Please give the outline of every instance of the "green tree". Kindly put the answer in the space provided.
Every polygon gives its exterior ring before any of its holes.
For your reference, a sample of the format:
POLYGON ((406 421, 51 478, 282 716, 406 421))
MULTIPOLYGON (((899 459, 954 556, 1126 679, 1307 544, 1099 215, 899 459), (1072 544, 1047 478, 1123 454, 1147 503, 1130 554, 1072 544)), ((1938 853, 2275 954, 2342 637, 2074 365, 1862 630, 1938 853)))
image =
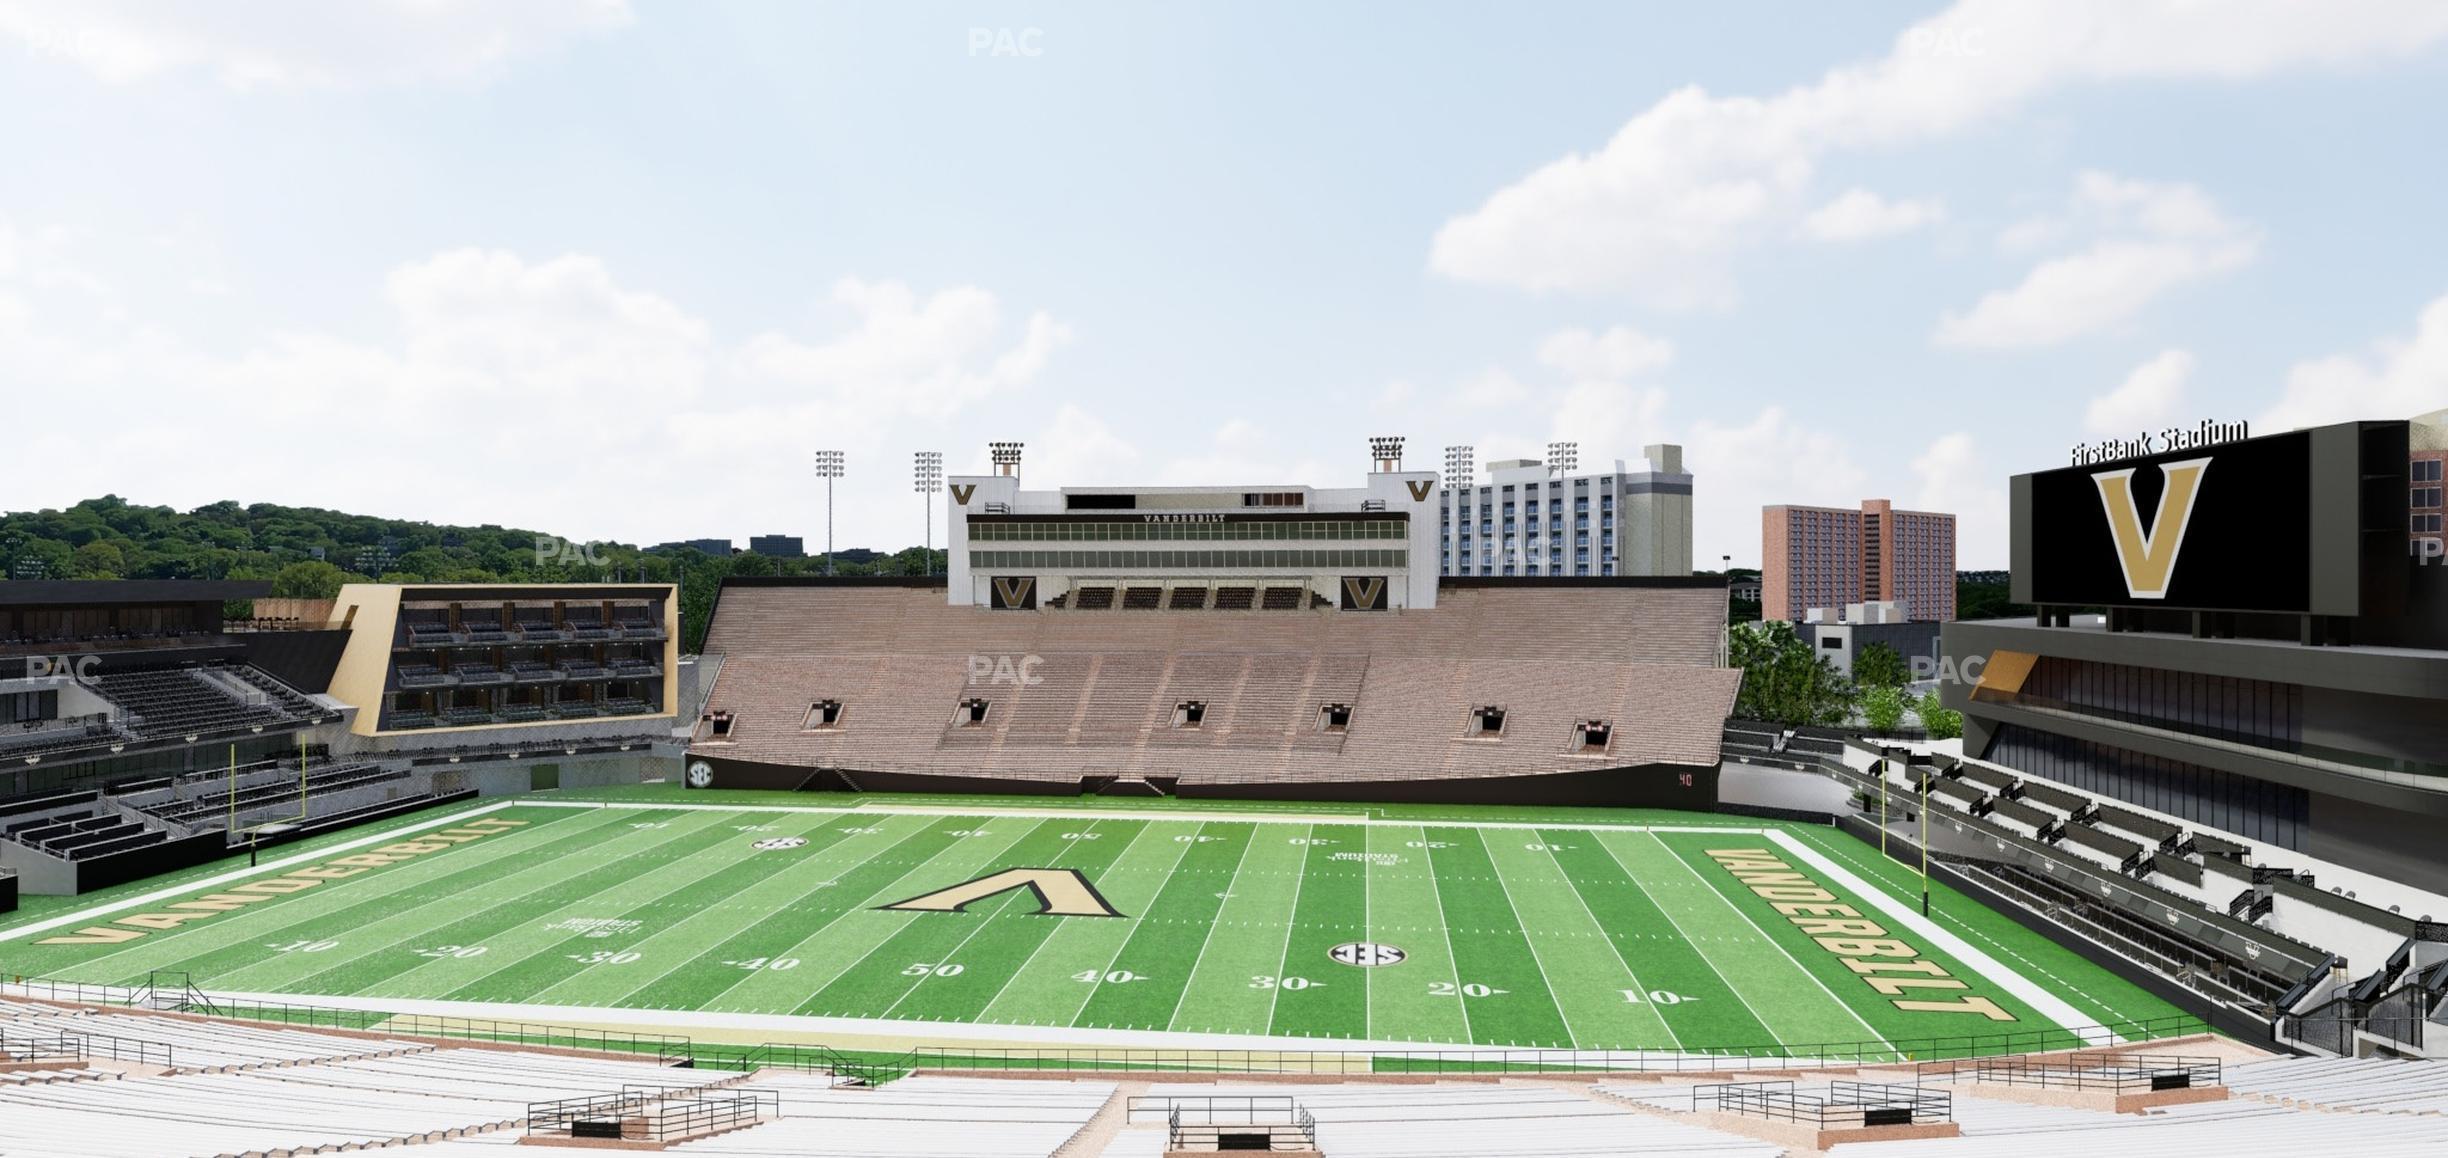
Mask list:
POLYGON ((1853 665, 1853 676, 1856 683, 1867 688, 1902 688, 1910 682, 1910 669, 1905 659, 1893 646, 1883 642, 1872 642, 1865 645, 1856 656, 1853 665))
POLYGON ((1735 625, 1729 629, 1729 663, 1745 673, 1736 706, 1736 715, 1794 725, 1837 725, 1851 718, 1856 696, 1852 685, 1798 635, 1790 623, 1771 621, 1735 625))
POLYGON ((1907 709, 1909 699, 1898 687, 1885 685, 1871 685, 1862 689, 1859 698, 1859 709, 1868 728, 1873 734, 1886 735, 1896 731, 1907 709))
POLYGON ((1929 739, 1959 739, 1962 735, 1963 721, 1960 713, 1944 707, 1939 693, 1933 690, 1921 697, 1915 708, 1929 739))
POLYGON ((309 560, 291 564, 280 569, 272 579, 272 596, 280 598, 319 599, 334 599, 343 584, 353 578, 348 572, 326 561, 309 560))
POLYGON ((118 546, 98 540, 85 543, 73 552, 74 577, 85 579, 111 579, 121 577, 126 567, 125 555, 118 546))

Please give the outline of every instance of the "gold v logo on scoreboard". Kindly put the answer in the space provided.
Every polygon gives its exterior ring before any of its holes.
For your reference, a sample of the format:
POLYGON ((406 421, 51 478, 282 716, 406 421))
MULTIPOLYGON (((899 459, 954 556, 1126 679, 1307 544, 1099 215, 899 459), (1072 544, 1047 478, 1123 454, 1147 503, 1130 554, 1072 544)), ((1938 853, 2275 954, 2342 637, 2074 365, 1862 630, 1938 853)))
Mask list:
POLYGON ((1414 501, 1425 501, 1434 485, 1434 480, 1406 480, 1406 485, 1414 501))
POLYGON ((1039 868, 1010 868, 921 896, 878 907, 883 910, 925 912, 966 912, 970 904, 1023 888, 1033 892, 1038 903, 1037 915, 1104 917, 1122 917, 1078 870, 1039 868))
POLYGON ((2138 599, 2165 599, 2196 506, 2203 478, 2212 460, 2205 458, 2160 464, 2164 485, 2150 531, 2145 533, 2140 524, 2139 503, 2133 491, 2134 468, 2097 473, 2092 476, 2098 489, 2129 595, 2138 599))
POLYGON ((949 484, 949 489, 956 503, 960 505, 966 506, 974 492, 976 484, 949 484))

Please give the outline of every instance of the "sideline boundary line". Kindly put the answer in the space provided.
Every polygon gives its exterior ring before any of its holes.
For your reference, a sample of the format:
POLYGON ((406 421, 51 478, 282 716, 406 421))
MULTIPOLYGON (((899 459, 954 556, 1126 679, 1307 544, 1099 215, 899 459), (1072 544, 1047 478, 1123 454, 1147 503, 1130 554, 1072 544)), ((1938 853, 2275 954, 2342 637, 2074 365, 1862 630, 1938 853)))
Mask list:
POLYGON ((467 819, 512 807, 512 802, 506 801, 392 829, 250 867, 236 870, 97 906, 0 930, 0 943, 198 891, 318 861, 352 850, 376 844, 398 842, 404 834, 459 824, 467 819))
POLYGON ((2095 1028, 2096 1021, 1978 947, 1925 916, 1883 888, 1868 881, 1813 847, 1780 831, 1770 830, 1767 837, 1787 850, 1788 854, 1807 862, 1841 886, 1864 899, 1889 918, 1959 960, 2081 1040, 2095 1047, 2127 1044, 2123 1037, 2103 1028, 2088 1036, 2075 1031, 2095 1028))

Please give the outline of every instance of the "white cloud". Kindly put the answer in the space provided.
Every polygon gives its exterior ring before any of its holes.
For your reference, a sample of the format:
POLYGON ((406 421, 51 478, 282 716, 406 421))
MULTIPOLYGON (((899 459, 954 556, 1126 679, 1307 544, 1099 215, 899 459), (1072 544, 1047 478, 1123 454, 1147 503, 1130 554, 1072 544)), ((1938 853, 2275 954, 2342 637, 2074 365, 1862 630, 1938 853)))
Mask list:
POLYGON ((2025 348, 2059 343, 2127 321, 2164 295, 2184 285, 2238 269, 2255 259, 2259 245, 2258 230, 2227 217, 2208 196, 2192 186, 2128 180, 2095 171, 2080 175, 2072 202, 2074 216, 2099 236, 2087 248, 2040 262, 2014 287, 1987 294, 1967 312, 1942 317, 1932 339, 1941 345, 1990 349, 2025 348))
POLYGON ((1398 413, 1407 411, 1418 394, 1417 386, 1408 380, 1395 380, 1387 383, 1372 400, 1373 409, 1381 412, 1398 413))
POLYGON ((1727 256, 1777 232, 1802 210, 1819 158, 1841 150, 1897 146, 1941 138, 2068 85, 2136 80, 2249 79, 2289 69, 2412 56, 2448 34, 2448 7, 2429 0, 2371 0, 2314 5, 2278 0, 2207 4, 2191 0, 1965 0, 1905 30, 1881 59, 1831 70, 1815 82, 1769 97, 1716 97, 1695 86, 1677 89, 1628 122, 1598 149, 1549 161, 1440 227, 1431 246, 1430 268, 1455 279, 1534 290, 1621 290, 1666 307, 1723 304, 1735 294, 1727 256))
POLYGON ((1685 440, 1687 470, 1694 474, 1694 566, 1704 569, 1715 568, 1721 555, 1731 555, 1738 566, 1758 566, 1761 549, 1762 508, 1782 504, 1854 506, 1864 497, 1868 477, 1836 434, 1797 421, 1784 407, 1771 405, 1742 425, 1729 426, 1709 421, 1696 422, 1685 440))
POLYGON ((2140 430, 2156 429, 2178 418, 2187 386, 2196 361, 2189 352, 2179 349, 2166 350, 2132 370, 2115 390, 2093 399, 2086 410, 2086 426, 2092 433, 2102 435, 2131 435, 2140 430))
POLYGON ((2005 472, 1999 464, 1984 457, 1974 437, 1966 432, 1951 432, 1936 439, 1910 464, 1918 485, 1911 509, 1956 515, 1957 537, 1956 557, 1958 569, 2002 569, 2009 561, 2009 502, 2005 491, 1996 484, 2005 472))
MULTIPOLYGON (((1584 449, 1609 461, 1615 456, 1634 457, 1641 446, 1658 441, 1669 393, 1658 387, 1636 388, 1618 383, 1586 381, 1567 387, 1558 399, 1549 439, 1576 442, 1584 449)), ((1600 458, 1583 459, 1585 469, 1598 464, 1600 458)))
POLYGON ((212 3, 166 3, 143 0, 83 0, 71 6, 37 0, 0 0, 0 33, 21 40, 28 52, 66 59, 107 82, 126 83, 177 72, 202 71, 229 88, 337 88, 483 77, 518 57, 534 55, 575 37, 624 27, 633 19, 626 0, 350 0, 216 0, 212 3))
POLYGON ((1518 405, 1529 400, 1533 392, 1529 387, 1501 368, 1489 368, 1458 386, 1453 393, 1453 404, 1463 407, 1477 409, 1491 409, 1518 405))
POLYGON ((2339 354, 2299 363, 2291 369, 2280 401, 2254 421, 2257 429, 2271 433, 2344 421, 2409 418, 2448 407, 2448 295, 2429 302, 2419 312, 2413 337, 2377 342, 2368 355, 2339 354))
POLYGON ((858 414, 903 413, 940 418, 1035 381, 1057 349, 1071 341, 1071 329, 1042 312, 1029 316, 1016 344, 1007 346, 999 302, 992 293, 966 285, 923 297, 901 282, 872 283, 853 278, 836 283, 830 301, 855 323, 851 332, 815 344, 777 333, 760 334, 743 345, 734 363, 742 377, 779 393, 824 392, 839 411, 858 414))
MULTIPOLYGON (((1138 447, 1115 431, 1103 417, 1073 402, 1064 402, 1044 428, 1026 438, 1022 466, 1023 484, 1034 487, 1111 485, 1144 482, 1143 456, 1138 447)), ((953 473, 988 473, 991 469, 981 446, 968 469, 956 469, 953 473)))
POLYGON ((1632 377, 1666 367, 1673 360, 1674 348, 1669 341, 1644 334, 1624 326, 1614 326, 1599 334, 1585 329, 1568 329, 1548 336, 1537 349, 1537 360, 1542 364, 1572 378, 1615 380, 1632 377))
MULTIPOLYGON (((379 283, 395 329, 377 338, 306 332, 180 334, 147 321, 114 319, 108 303, 69 294, 26 295, 31 318, 16 319, 14 288, 43 278, 51 250, 34 248, 0 284, 0 380, 110 401, 115 419, 36 438, 26 448, 48 464, 16 502, 53 506, 104 493, 185 507, 229 497, 449 522, 517 524, 574 536, 627 539, 809 528, 822 499, 808 478, 807 453, 818 445, 847 449, 855 487, 916 503, 908 492, 907 449, 952 441, 940 408, 967 390, 1016 391, 1036 380, 1064 327, 1040 313, 1026 326, 997 328, 994 296, 969 286, 928 296, 891 283, 844 282, 834 296, 852 323, 831 339, 757 338, 800 378, 749 378, 756 361, 718 338, 713 324, 670 299, 622 282, 602 260, 581 254, 534 261, 506 251, 455 249, 401 265, 379 283), (223 456, 207 472, 183 468, 194 430, 227 429, 238 413, 254 453, 223 456)), ((851 529, 889 525, 878 545, 917 541, 919 513, 897 502, 845 504, 843 545, 859 544, 851 529)), ((1051 436, 1087 461, 1133 463, 1134 451, 1060 415, 1051 436)))
POLYGON ((1888 200, 1866 189, 1854 188, 1808 214, 1801 223, 1801 234, 1814 240, 1839 243, 1874 239, 1904 233, 1943 219, 1943 205, 1936 199, 1888 200))

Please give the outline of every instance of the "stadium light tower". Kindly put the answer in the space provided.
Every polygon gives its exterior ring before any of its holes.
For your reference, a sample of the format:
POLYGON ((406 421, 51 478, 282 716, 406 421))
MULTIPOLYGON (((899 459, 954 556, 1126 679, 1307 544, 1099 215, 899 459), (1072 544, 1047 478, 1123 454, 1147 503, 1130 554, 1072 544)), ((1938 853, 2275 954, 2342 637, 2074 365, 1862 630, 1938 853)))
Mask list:
POLYGON ((1578 466, 1578 443, 1569 441, 1560 441, 1547 443, 1547 465, 1551 472, 1560 477, 1568 477, 1578 466))
POLYGON ((1018 477, 1024 443, 1018 442, 990 441, 988 445, 992 463, 998 475, 1018 477))
POLYGON ((1445 484, 1449 489, 1458 490, 1471 486, 1475 481, 1475 448, 1469 444, 1445 447, 1445 484))
POLYGON ((917 451, 914 462, 914 489, 922 495, 922 505, 925 510, 925 527, 922 542, 922 555, 927 575, 932 575, 931 522, 933 495, 940 491, 943 479, 941 451, 917 451))
POLYGON ((834 574, 833 513, 833 481, 844 477, 844 453, 839 450, 816 450, 814 458, 816 476, 826 481, 826 575, 834 574))
POLYGON ((1373 462, 1379 472, 1400 472, 1403 446, 1405 439, 1401 436, 1373 436, 1368 439, 1373 462))

